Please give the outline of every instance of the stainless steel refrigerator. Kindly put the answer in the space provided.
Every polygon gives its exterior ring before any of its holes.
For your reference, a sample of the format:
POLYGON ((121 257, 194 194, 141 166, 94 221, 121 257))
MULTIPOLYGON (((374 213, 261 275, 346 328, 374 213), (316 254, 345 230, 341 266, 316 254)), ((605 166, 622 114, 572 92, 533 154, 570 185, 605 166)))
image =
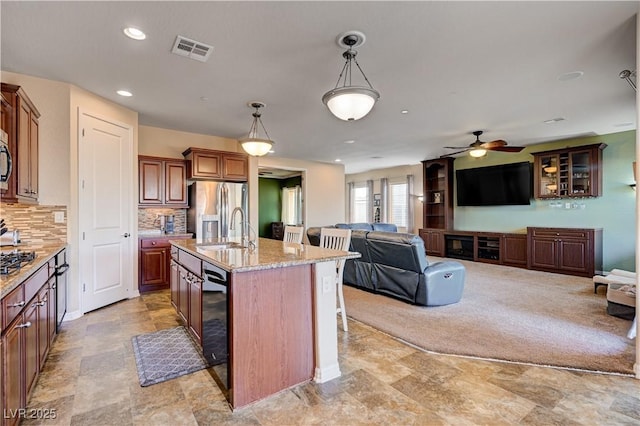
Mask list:
POLYGON ((231 231, 231 217, 233 210, 237 207, 241 207, 244 213, 244 220, 249 221, 248 202, 248 187, 246 183, 237 183, 206 181, 194 181, 188 188, 188 197, 189 207, 187 211, 187 232, 194 234, 198 242, 205 242, 217 238, 241 237, 241 228, 245 225, 240 223, 241 219, 239 213, 235 219, 235 229, 231 231))

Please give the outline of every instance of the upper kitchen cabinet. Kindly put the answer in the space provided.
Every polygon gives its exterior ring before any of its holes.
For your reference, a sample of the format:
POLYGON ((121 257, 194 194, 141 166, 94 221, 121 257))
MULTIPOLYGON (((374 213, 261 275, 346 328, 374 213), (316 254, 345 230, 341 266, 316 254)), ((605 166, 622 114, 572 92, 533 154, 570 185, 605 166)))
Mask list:
POLYGON ((189 148, 182 153, 187 161, 187 178, 196 180, 203 179, 225 181, 246 182, 248 179, 248 155, 241 153, 211 150, 198 148, 189 148))
POLYGON ((534 192, 537 199, 553 198, 597 197, 602 195, 602 152, 607 145, 603 143, 534 153, 534 192))
POLYGON ((9 139, 9 148, 13 158, 13 172, 8 181, 8 188, 1 195, 2 200, 6 202, 27 202, 36 203, 38 199, 38 160, 39 126, 40 113, 21 86, 2 83, 1 88, 2 94, 8 104, 7 109, 3 104, 3 120, 8 124, 6 129, 9 139))
POLYGON ((139 207, 159 207, 182 208, 188 207, 187 203, 186 180, 186 163, 184 160, 146 156, 139 156, 139 207))

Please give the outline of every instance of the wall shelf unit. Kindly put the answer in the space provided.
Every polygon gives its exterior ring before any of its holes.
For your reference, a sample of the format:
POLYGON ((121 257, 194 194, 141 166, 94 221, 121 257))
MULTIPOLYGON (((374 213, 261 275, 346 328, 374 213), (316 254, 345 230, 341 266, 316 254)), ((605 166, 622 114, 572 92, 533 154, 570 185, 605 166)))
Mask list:
POLYGON ((423 228, 419 230, 419 235, 424 239, 427 254, 439 256, 444 256, 445 243, 443 231, 450 229, 453 224, 453 158, 443 158, 423 161, 423 191, 424 195, 423 208, 423 228))
POLYGON ((534 153, 534 196, 539 199, 558 198, 568 198, 597 197, 602 195, 602 152, 607 145, 603 143, 589 145, 534 153))

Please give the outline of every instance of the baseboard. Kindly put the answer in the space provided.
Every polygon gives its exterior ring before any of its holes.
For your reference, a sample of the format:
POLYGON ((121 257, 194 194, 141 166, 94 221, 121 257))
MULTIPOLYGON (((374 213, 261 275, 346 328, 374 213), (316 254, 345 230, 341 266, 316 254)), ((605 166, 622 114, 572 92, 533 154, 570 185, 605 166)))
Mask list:
POLYGON ((66 312, 65 316, 64 317, 63 322, 72 321, 78 319, 83 316, 82 312, 80 311, 73 311, 69 312, 66 312))
POLYGON ((332 380, 341 376, 339 365, 336 362, 336 364, 322 369, 318 368, 315 369, 314 382, 319 383, 324 383, 328 381, 332 380))

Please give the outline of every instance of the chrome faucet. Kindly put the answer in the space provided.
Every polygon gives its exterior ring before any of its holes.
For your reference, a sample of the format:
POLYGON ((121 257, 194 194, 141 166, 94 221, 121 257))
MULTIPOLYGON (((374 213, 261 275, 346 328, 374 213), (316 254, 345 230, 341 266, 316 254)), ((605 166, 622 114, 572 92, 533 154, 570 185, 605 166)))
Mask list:
POLYGON ((249 247, 255 244, 250 240, 249 229, 249 223, 246 219, 244 210, 240 207, 235 207, 231 215, 231 222, 230 229, 233 230, 235 229, 235 217, 237 212, 240 212, 241 238, 241 243, 243 247, 249 247))

